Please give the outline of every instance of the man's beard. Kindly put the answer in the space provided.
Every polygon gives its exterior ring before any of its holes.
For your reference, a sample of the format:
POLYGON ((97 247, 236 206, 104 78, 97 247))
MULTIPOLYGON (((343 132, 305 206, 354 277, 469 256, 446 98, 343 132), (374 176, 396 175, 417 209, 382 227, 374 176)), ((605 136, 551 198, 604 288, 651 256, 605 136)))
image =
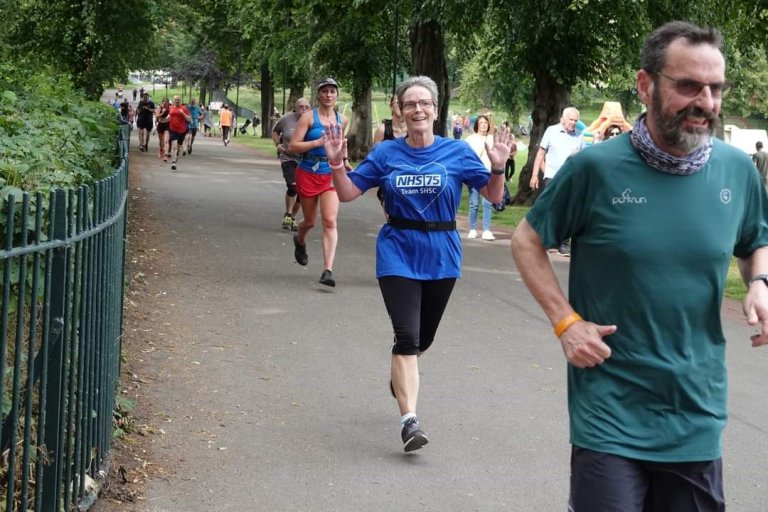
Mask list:
POLYGON ((653 117, 656 122, 657 132, 665 144, 680 150, 685 154, 689 154, 709 142, 714 132, 716 116, 697 107, 689 107, 672 116, 663 115, 661 95, 658 88, 654 88, 652 96, 652 105, 653 117), (708 123, 708 128, 704 131, 697 128, 692 130, 683 128, 683 122, 688 116, 705 118, 708 123))

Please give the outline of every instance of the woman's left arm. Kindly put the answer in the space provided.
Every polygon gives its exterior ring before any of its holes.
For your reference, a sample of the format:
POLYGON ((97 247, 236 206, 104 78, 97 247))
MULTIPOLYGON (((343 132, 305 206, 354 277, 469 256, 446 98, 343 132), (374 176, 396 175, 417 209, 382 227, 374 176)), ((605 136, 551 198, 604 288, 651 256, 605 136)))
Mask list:
POLYGON ((505 165, 511 150, 510 130, 505 126, 503 126, 493 134, 493 145, 486 143, 486 151, 491 163, 491 177, 488 183, 482 188, 479 191, 483 197, 493 203, 497 203, 501 201, 503 197, 504 171, 505 165))
POLYGON ((322 138, 324 142, 328 163, 332 171, 332 179, 340 201, 345 202, 351 201, 362 195, 362 191, 349 179, 344 161, 346 150, 346 140, 344 134, 344 129, 345 123, 340 130, 338 126, 327 127, 322 138))

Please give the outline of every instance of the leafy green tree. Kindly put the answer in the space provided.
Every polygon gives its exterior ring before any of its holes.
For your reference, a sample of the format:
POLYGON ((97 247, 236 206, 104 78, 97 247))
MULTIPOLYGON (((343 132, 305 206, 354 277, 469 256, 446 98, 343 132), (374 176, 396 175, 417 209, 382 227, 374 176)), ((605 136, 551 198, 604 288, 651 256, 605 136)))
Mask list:
POLYGON ((508 66, 508 60, 502 54, 503 48, 493 42, 501 37, 494 31, 495 25, 485 23, 482 31, 476 31, 473 41, 474 52, 465 52, 468 56, 461 66, 461 99, 463 104, 475 110, 486 108, 505 111, 510 114, 510 122, 515 125, 528 116, 528 110, 532 100, 531 95, 532 81, 526 73, 508 66))
POLYGON ((512 12, 507 12, 507 7, 496 5, 487 19, 497 20, 500 26, 497 33, 504 36, 498 40, 502 50, 499 55, 507 57, 505 67, 528 74, 533 79, 533 99, 531 140, 528 163, 519 174, 520 185, 517 200, 522 203, 530 199, 532 192, 528 185, 536 147, 547 125, 557 123, 563 109, 570 102, 570 90, 583 79, 598 80, 609 74, 605 64, 610 61, 614 52, 627 50, 627 46, 632 45, 644 31, 644 18, 640 3, 630 2, 609 4, 601 2, 575 1, 565 3, 551 0, 518 2, 512 12))
POLYGON ((155 0, 124 0, 118 5, 108 1, 70 0, 29 0, 23 1, 3 0, 0 4, 5 19, 0 28, 0 38, 7 53, 15 58, 29 57, 29 61, 47 64, 71 77, 75 86, 84 91, 88 98, 99 99, 105 84, 125 78, 129 70, 138 64, 141 57, 141 49, 152 37, 154 32, 153 13, 155 9, 155 0))
POLYGON ((461 44, 466 40, 471 40, 475 31, 481 29, 486 9, 477 3, 466 0, 427 0, 409 2, 413 10, 409 31, 409 38, 411 50, 410 72, 414 75, 427 75, 435 81, 439 91, 439 104, 434 130, 437 135, 445 135, 450 117, 450 103, 452 87, 448 70, 448 59, 449 49, 446 45, 447 40, 461 44))
MULTIPOLYGON (((388 1, 380 0, 357 0, 351 3, 345 0, 318 1, 314 0, 270 2, 263 0, 238 0, 236 10, 244 21, 242 28, 252 42, 249 65, 258 63, 262 79, 262 117, 269 116, 274 100, 272 87, 278 82, 291 91, 286 108, 302 95, 306 87, 322 76, 333 76, 352 93, 353 103, 348 134, 350 156, 360 159, 369 149, 372 141, 371 126, 371 88, 388 77, 390 71, 392 34, 403 30, 393 26, 393 12, 388 1)), ((270 136, 265 122, 264 137, 270 136)))
POLYGON ((504 49, 500 55, 508 59, 504 66, 528 74, 533 80, 532 128, 529 158, 519 177, 519 187, 515 202, 524 203, 534 198, 529 183, 536 148, 546 127, 557 122, 564 107, 569 105, 571 89, 580 81, 601 82, 618 73, 627 73, 638 66, 641 43, 653 27, 671 19, 688 19, 696 23, 713 25, 722 29, 730 46, 726 50, 730 54, 732 48, 760 45, 765 39, 765 23, 760 23, 766 10, 746 0, 736 0, 726 3, 713 0, 686 1, 672 0, 648 0, 644 2, 599 2, 587 0, 573 0, 566 2, 551 0, 526 0, 515 3, 514 9, 505 3, 491 4, 486 19, 498 26, 499 33, 505 36, 497 42, 504 49))
POLYGON ((271 123, 267 121, 271 116, 273 107, 277 107, 275 100, 275 88, 281 86, 290 90, 289 96, 279 110, 290 109, 295 100, 302 96, 309 79, 309 50, 312 46, 310 27, 316 24, 303 1, 282 0, 278 2, 266 0, 237 0, 233 7, 234 17, 237 21, 237 25, 248 42, 248 46, 244 50, 244 69, 255 69, 260 77, 261 101, 262 137, 267 138, 271 137, 271 123))
POLYGON ((217 64, 217 54, 211 50, 202 50, 193 55, 182 58, 171 71, 173 76, 191 85, 197 84, 200 90, 199 99, 200 103, 207 104, 207 98, 209 91, 218 88, 225 82, 227 77, 225 73, 217 64))
POLYGON ((359 0, 351 4, 344 0, 312 3, 311 12, 318 28, 326 26, 325 20, 334 20, 334 30, 320 30, 314 33, 315 43, 310 54, 316 76, 330 75, 348 84, 353 100, 349 126, 347 134, 349 156, 354 159, 365 157, 372 144, 372 120, 371 91, 375 81, 385 79, 388 73, 390 54, 390 33, 398 28, 393 26, 394 15, 384 0, 359 0), (370 13, 378 13, 375 17, 370 13))
POLYGON ((768 96, 765 92, 765 84, 768 84, 768 62, 765 49, 759 48, 747 55, 738 54, 734 59, 738 64, 730 69, 735 67, 736 71, 729 72, 729 78, 735 82, 733 87, 724 98, 724 111, 745 117, 752 115, 757 115, 763 118, 768 118, 768 96))

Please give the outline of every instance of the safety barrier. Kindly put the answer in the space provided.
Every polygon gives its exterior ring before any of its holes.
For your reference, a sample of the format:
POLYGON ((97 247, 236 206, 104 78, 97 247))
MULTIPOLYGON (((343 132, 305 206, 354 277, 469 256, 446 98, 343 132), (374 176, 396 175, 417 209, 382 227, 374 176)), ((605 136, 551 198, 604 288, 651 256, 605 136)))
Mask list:
POLYGON ((1 227, 0 271, 3 280, 0 301, 0 491, 0 510, 6 512, 31 510, 48 512, 85 508, 95 497, 91 486, 106 466, 113 430, 112 423, 120 365, 127 213, 129 125, 122 125, 118 135, 119 165, 114 174, 90 186, 33 195, 24 194, 20 201, 9 195, 4 212, 5 225, 1 227))

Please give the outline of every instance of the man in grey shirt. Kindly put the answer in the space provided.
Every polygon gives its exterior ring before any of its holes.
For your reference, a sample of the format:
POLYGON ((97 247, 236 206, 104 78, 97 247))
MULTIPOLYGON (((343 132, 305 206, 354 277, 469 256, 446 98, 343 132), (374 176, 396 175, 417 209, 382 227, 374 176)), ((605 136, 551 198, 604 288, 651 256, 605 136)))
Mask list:
POLYGON ((298 231, 298 224, 295 219, 300 206, 295 183, 295 173, 300 156, 287 151, 298 121, 303 114, 311 111, 311 106, 305 98, 300 98, 295 101, 292 112, 279 118, 272 129, 272 139, 278 149, 278 154, 287 188, 285 196, 285 212, 282 224, 283 229, 294 231, 298 231))

